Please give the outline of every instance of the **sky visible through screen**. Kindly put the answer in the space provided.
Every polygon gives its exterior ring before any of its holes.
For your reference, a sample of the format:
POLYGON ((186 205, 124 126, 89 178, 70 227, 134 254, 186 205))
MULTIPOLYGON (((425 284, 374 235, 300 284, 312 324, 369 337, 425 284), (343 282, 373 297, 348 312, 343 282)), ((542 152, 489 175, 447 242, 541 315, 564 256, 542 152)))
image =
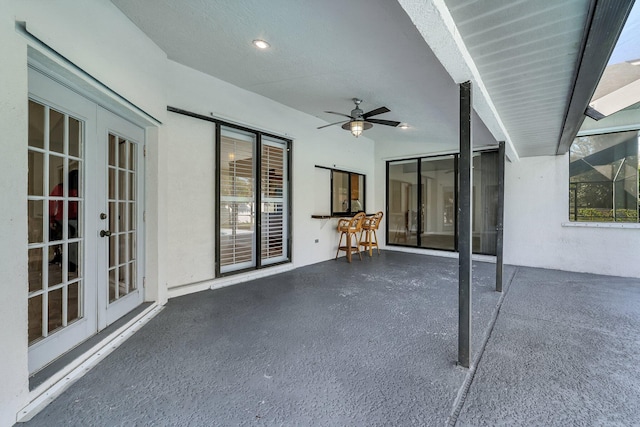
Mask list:
POLYGON ((611 65, 627 61, 632 61, 640 59, 640 1, 636 1, 622 31, 612 54, 607 65, 611 65))

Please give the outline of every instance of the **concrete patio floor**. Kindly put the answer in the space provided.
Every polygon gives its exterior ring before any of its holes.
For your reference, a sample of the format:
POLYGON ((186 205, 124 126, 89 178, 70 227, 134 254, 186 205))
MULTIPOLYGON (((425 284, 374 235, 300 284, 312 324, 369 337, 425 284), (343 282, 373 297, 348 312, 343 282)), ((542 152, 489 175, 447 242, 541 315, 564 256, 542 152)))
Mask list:
POLYGON ((425 425, 632 425, 640 423, 640 331, 640 280, 507 266, 504 298, 494 291, 494 264, 474 262, 473 323, 473 356, 485 348, 475 372, 455 365, 457 350, 457 259, 384 251, 381 255, 348 264, 344 259, 329 261, 230 287, 172 299, 160 314, 26 424, 35 426, 194 425, 425 425))

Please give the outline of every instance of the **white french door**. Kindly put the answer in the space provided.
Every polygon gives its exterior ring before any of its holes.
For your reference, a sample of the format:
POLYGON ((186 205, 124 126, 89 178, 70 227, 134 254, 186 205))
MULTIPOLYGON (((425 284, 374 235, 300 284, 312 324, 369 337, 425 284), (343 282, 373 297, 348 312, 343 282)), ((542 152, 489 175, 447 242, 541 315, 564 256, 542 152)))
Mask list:
POLYGON ((98 186, 102 191, 98 203, 99 235, 100 240, 97 249, 98 292, 98 327, 102 329, 133 309, 142 302, 142 290, 143 278, 141 264, 142 259, 143 221, 140 200, 144 193, 143 182, 143 158, 144 130, 121 118, 99 107, 98 114, 98 140, 102 142, 97 170, 98 186))
POLYGON ((28 316, 29 372, 33 373, 142 303, 143 252, 143 231, 142 212, 144 165, 142 153, 144 130, 116 116, 33 69, 29 69, 28 206, 28 316))

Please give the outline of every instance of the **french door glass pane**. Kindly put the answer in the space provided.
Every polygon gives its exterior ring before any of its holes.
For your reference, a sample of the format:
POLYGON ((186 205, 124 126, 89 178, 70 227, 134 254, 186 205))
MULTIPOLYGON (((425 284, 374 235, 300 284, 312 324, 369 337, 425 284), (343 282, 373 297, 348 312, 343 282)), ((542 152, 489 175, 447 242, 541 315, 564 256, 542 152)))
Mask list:
POLYGON ((220 267, 221 273, 255 266, 255 150, 256 142, 253 134, 223 128, 221 132, 219 165, 220 171, 220 267))
MULTIPOLYGON (((45 156, 42 151, 29 150, 28 155, 28 164, 29 168, 28 175, 28 195, 33 196, 44 196, 44 174, 45 156)), ((31 126, 30 131, 34 128, 31 126)))
POLYGON ((112 233, 108 240, 109 246, 108 250, 109 266, 108 276, 109 284, 109 302, 112 303, 129 294, 137 288, 134 274, 128 273, 135 271, 135 252, 131 243, 132 230, 137 219, 135 197, 133 193, 137 180, 136 158, 137 146, 135 142, 110 134, 108 139, 109 143, 108 156, 108 207, 109 229, 112 233))
POLYGON ((30 147, 38 148, 44 150, 44 141, 45 109, 44 105, 31 101, 29 103, 29 131, 28 138, 30 147))
POLYGON ((456 173, 454 155, 444 157, 423 159, 421 163, 421 198, 422 202, 421 217, 421 247, 442 250, 455 250, 455 198, 456 190, 455 183, 456 173))
POLYGON ((389 199, 388 238, 390 243, 412 246, 417 246, 418 218, 418 203, 417 160, 404 160, 404 161, 389 162, 389 199))
POLYGON ((83 149, 84 139, 83 122, 64 113, 30 100, 29 105, 29 136, 28 158, 29 166, 27 199, 28 233, 29 345, 67 326, 69 322, 81 317, 83 310, 79 297, 83 292, 82 261, 81 250, 83 242, 82 223, 82 210, 84 195, 82 191, 83 149))

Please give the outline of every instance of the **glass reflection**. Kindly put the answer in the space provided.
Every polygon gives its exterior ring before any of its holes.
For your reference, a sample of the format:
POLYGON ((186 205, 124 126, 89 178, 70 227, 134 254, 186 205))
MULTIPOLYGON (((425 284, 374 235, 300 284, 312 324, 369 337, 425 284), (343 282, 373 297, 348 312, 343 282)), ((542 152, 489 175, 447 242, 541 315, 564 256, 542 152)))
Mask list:
POLYGON ((404 245, 417 246, 417 234, 418 228, 417 217, 418 211, 417 160, 407 160, 394 162, 389 164, 389 216, 388 220, 389 228, 388 233, 390 242, 404 245))
POLYGON ((44 203, 42 200, 28 200, 28 243, 43 243, 44 225, 44 215, 43 211, 44 203))
POLYGON ((75 157, 81 157, 81 152, 82 144, 81 146, 82 137, 81 130, 82 132, 81 122, 76 119, 69 117, 69 155, 75 157))
POLYGON ((50 151, 52 151, 63 154, 64 152, 64 136, 65 120, 65 116, 61 113, 50 108, 49 137, 49 147, 50 151))
POLYGON ((43 248, 35 248, 33 249, 29 249, 28 253, 29 277, 29 281, 28 288, 29 292, 33 292, 42 289, 43 285, 42 281, 43 269, 43 256, 42 258, 43 248))
POLYGON ((42 331, 43 299, 42 295, 37 295, 28 299, 28 340, 30 344, 42 337, 42 331))
POLYGON ((55 290, 48 292, 48 332, 50 333, 58 328, 63 325, 63 289, 62 288, 55 290))
POLYGON ((80 317, 79 308, 79 293, 80 282, 76 282, 68 286, 67 297, 67 324, 79 318, 80 317))
POLYGON ((117 268, 114 268, 109 270, 109 302, 112 302, 116 300, 117 296, 116 291, 117 293, 117 268))
POLYGON ((44 196, 44 179, 43 175, 44 167, 44 154, 40 152, 29 150, 28 155, 28 196, 44 196))
POLYGON ((45 110, 44 106, 35 102, 30 100, 29 103, 29 109, 28 113, 29 119, 29 124, 28 143, 30 147, 44 149, 44 118, 45 110))
POLYGON ((456 183, 455 162, 454 156, 448 156, 444 158, 423 159, 421 163, 421 226, 421 240, 420 247, 444 250, 455 250, 455 187, 456 183))

